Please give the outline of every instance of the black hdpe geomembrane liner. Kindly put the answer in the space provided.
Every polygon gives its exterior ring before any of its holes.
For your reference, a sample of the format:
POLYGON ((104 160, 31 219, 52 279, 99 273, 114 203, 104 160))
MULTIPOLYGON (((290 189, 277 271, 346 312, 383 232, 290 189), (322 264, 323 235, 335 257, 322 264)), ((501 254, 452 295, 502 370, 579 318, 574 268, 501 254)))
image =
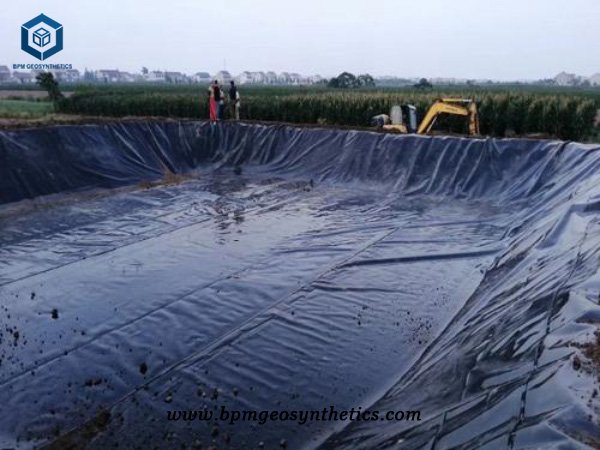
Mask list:
POLYGON ((118 448, 320 448, 325 449, 586 448, 600 441, 594 410, 598 406, 586 360, 574 362, 574 342, 589 339, 596 329, 600 293, 599 148, 564 142, 426 137, 288 127, 174 121, 53 127, 0 133, 0 447, 118 448), (420 411, 420 420, 298 421, 168 421, 167 411, 307 411, 332 408, 339 410, 420 411))

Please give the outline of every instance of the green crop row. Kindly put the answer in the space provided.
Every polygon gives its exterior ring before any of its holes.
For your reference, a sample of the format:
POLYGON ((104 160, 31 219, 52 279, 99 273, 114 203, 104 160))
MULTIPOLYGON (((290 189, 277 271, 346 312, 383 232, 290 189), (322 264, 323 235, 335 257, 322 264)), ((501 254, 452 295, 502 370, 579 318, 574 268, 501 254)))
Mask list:
MULTIPOLYGON (((253 120, 357 126, 369 126, 372 116, 389 111, 392 105, 410 103, 417 107, 418 117, 422 118, 430 105, 438 98, 445 95, 456 96, 456 93, 401 91, 370 91, 334 92, 330 90, 298 91, 262 91, 258 90, 247 90, 242 97, 241 118, 253 120)), ((482 134, 495 136, 518 135, 538 133, 570 140, 582 140, 594 133, 594 120, 598 107, 597 100, 583 95, 556 94, 546 93, 474 91, 468 93, 479 105, 481 128, 482 134)), ((102 90, 84 89, 61 101, 58 106, 59 112, 75 114, 121 117, 126 116, 155 116, 197 118, 206 119, 208 115, 208 100, 203 90, 195 94, 188 92, 151 92, 139 90, 102 90)), ((461 133, 466 131, 466 120, 459 117, 445 117, 436 124, 437 130, 461 133)))

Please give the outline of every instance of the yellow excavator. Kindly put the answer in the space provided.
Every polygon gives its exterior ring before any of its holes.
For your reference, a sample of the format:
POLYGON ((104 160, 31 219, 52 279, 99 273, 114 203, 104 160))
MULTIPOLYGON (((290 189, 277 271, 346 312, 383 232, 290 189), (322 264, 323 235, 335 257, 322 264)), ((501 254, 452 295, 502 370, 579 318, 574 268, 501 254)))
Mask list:
POLYGON ((389 116, 382 114, 373 118, 374 125, 386 130, 394 131, 406 134, 411 133, 424 134, 428 134, 441 114, 448 114, 468 117, 469 123, 469 135, 475 136, 480 134, 478 109, 475 101, 471 99, 447 98, 441 98, 434 103, 429 109, 420 124, 417 127, 416 108, 414 105, 397 105, 393 106, 389 116))

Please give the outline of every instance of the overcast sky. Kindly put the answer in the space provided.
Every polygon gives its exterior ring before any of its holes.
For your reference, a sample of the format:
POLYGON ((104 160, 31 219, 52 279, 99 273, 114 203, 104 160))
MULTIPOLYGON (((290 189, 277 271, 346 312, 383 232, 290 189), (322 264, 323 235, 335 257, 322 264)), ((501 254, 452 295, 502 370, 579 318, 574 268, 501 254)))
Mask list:
POLYGON ((197 0, 1 0, 0 27, 0 64, 40 62, 20 50, 20 25, 43 12, 64 26, 65 48, 45 63, 70 63, 76 68, 113 68, 138 72, 143 65, 151 69, 166 69, 191 73, 206 71, 213 73, 225 67, 234 74, 244 70, 260 70, 289 71, 330 76, 345 70, 376 75, 477 78, 508 80, 552 77, 563 70, 584 75, 600 72, 600 0, 409 0, 295 0, 239 0, 219 1, 197 0))

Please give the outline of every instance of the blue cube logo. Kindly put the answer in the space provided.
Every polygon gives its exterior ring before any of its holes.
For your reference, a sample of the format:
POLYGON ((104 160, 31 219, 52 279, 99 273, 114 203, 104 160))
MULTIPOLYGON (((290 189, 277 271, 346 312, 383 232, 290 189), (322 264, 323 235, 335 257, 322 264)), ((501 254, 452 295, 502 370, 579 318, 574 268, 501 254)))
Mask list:
POLYGON ((50 39, 51 37, 49 31, 42 27, 33 32, 33 39, 34 43, 41 47, 43 47, 49 44, 50 43, 50 39))
POLYGON ((63 49, 63 29, 62 25, 41 13, 40 15, 23 24, 21 28, 21 46, 22 50, 42 61, 57 53, 63 49))

